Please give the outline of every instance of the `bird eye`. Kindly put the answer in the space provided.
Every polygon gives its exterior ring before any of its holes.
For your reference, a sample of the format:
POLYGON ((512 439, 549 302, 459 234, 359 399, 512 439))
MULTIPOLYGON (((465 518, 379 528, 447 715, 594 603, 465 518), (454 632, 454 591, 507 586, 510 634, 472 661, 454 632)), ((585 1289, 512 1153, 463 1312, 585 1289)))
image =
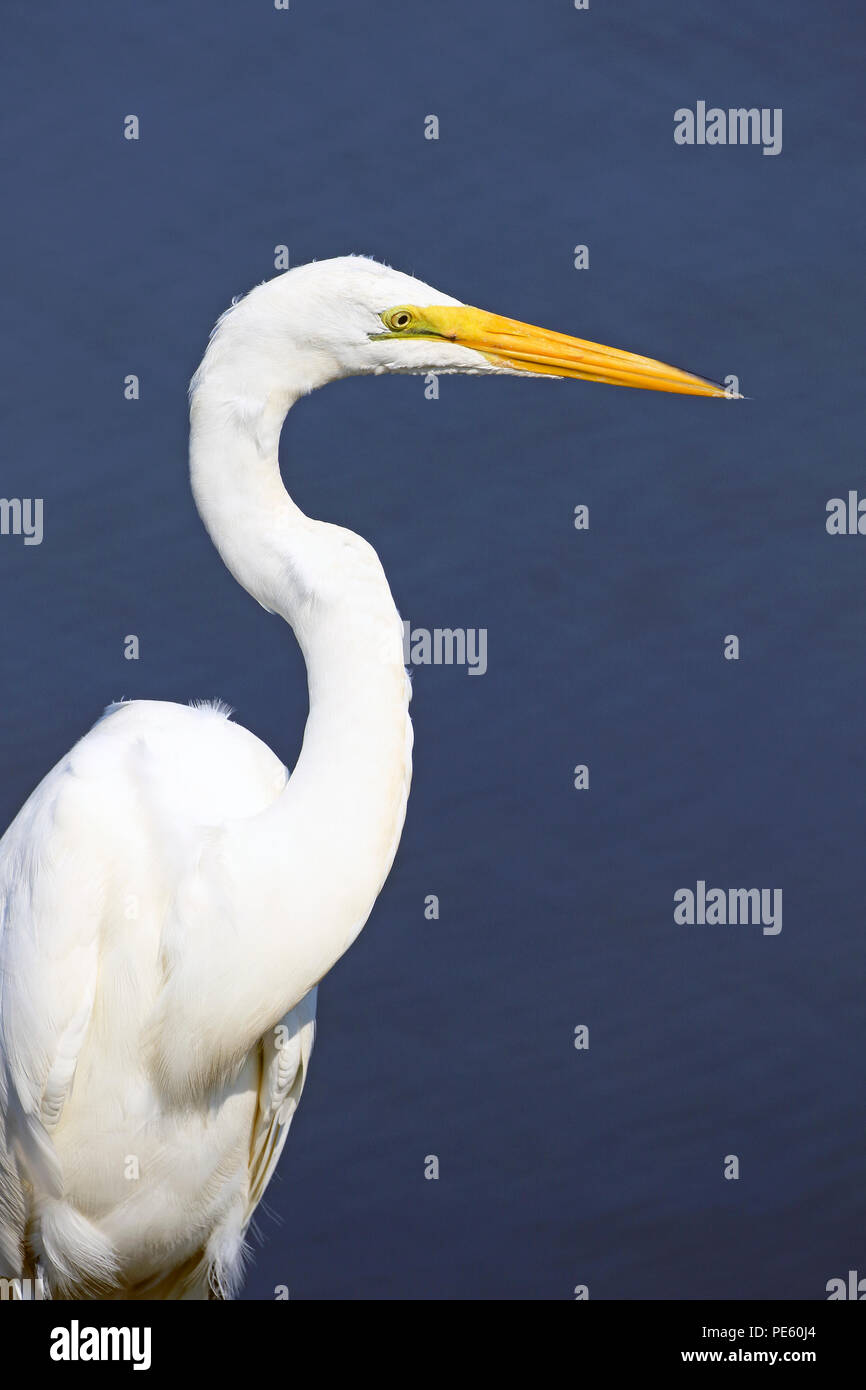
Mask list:
POLYGON ((394 331, 402 331, 408 328, 413 322, 413 316, 408 310, 400 308, 394 310, 383 316, 384 321, 389 328, 394 331))

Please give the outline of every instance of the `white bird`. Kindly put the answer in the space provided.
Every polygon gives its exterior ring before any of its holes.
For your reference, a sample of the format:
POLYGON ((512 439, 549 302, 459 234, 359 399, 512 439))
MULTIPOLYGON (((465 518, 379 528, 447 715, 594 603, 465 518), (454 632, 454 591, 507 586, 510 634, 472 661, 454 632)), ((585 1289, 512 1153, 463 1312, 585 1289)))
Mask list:
POLYGON ((377 554, 351 531, 310 519, 292 502, 281 481, 277 450, 284 418, 299 397, 342 376, 388 372, 548 374, 697 395, 725 396, 722 388, 657 362, 487 314, 364 257, 345 257, 296 268, 256 288, 219 319, 191 386, 190 471, 197 509, 226 566, 255 600, 292 626, 308 671, 309 711, 301 753, 291 776, 279 758, 218 706, 136 701, 112 706, 36 788, 0 842, 0 1278, 41 1281, 42 1295, 63 1298, 199 1298, 232 1296, 240 1282, 248 1225, 277 1164, 310 1065, 317 984, 360 933, 391 866, 402 830, 410 782, 412 738, 401 623, 377 554))

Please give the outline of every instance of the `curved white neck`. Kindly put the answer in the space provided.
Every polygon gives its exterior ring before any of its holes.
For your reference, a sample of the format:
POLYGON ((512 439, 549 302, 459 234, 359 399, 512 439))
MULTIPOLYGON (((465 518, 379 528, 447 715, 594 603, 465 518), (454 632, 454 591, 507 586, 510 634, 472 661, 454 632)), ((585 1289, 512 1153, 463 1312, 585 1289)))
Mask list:
POLYGON ((389 870, 402 829, 411 773, 411 725, 408 717, 409 683, 403 664, 402 627, 383 571, 372 547, 351 532, 307 518, 288 496, 279 473, 278 446, 283 419, 294 400, 292 392, 273 392, 261 398, 238 396, 230 377, 220 371, 199 382, 191 406, 190 464, 193 493, 202 519, 229 570, 259 602, 291 624, 307 664, 310 708, 300 757, 286 787, 268 810, 251 819, 231 823, 209 852, 221 902, 232 904, 222 940, 212 940, 214 956, 226 962, 243 947, 245 967, 237 972, 236 1052, 251 1044, 327 972, 360 931, 389 870), (280 923, 280 929, 249 939, 257 923, 280 923))

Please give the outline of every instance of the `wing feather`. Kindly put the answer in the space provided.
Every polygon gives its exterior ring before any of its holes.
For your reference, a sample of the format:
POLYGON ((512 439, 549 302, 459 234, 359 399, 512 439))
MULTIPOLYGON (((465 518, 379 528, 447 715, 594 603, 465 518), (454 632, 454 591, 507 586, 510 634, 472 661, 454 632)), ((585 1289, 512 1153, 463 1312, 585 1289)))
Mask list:
POLYGON ((316 987, 315 986, 261 1043, 261 1076, 257 1110, 251 1145, 248 1220, 260 1200, 275 1170, 306 1080, 315 1036, 316 987))

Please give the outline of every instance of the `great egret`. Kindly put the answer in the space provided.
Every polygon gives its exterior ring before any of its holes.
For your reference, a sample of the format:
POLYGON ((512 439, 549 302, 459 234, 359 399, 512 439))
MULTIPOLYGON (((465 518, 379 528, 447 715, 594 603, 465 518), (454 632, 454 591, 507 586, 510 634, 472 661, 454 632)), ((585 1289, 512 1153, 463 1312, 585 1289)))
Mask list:
POLYGON ((251 595, 292 627, 308 666, 309 710, 301 754, 290 777, 279 758, 218 706, 136 701, 113 706, 36 787, 0 844, 0 1277, 41 1280, 44 1293, 63 1298, 199 1298, 231 1296, 239 1284, 247 1227, 277 1163, 307 1075, 313 1041, 317 984, 360 932, 389 871, 400 838, 410 781, 412 738, 401 623, 377 554, 351 531, 308 518, 290 499, 279 476, 278 443, 286 413, 301 395, 345 375, 396 372, 541 374, 724 398, 723 388, 659 362, 487 314, 366 258, 350 256, 299 267, 257 287, 219 319, 191 386, 190 480, 200 516, 228 569, 251 595))

